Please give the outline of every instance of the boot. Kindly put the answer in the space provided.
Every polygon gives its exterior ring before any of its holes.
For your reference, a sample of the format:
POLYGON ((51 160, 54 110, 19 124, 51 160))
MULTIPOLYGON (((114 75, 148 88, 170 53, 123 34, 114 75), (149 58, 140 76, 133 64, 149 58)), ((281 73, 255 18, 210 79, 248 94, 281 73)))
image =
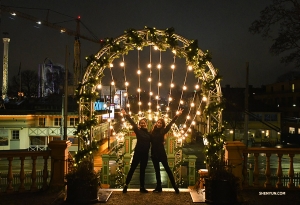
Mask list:
POLYGON ((140 192, 143 193, 148 193, 148 189, 147 191, 144 187, 140 187, 140 192))
POLYGON ((127 188, 129 187, 125 184, 123 188, 123 193, 127 193, 127 188))
POLYGON ((162 192, 162 187, 160 186, 156 186, 156 187, 153 191, 154 193, 158 193, 162 192))

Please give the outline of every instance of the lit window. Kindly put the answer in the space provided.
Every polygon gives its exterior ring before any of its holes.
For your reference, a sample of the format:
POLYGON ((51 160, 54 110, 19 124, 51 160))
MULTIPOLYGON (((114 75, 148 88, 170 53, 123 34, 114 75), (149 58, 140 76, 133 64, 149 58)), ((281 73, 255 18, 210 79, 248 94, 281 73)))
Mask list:
POLYGON ((295 132, 295 128, 293 127, 289 127, 289 133, 294 134, 295 132))
POLYGON ((41 126, 45 126, 45 118, 40 118, 37 120, 39 120, 38 124, 39 123, 38 125, 41 126))
POLYGON ((15 140, 19 140, 19 130, 12 130, 12 139, 15 140))
POLYGON ((78 118, 70 118, 70 126, 76 126, 74 125, 78 124, 78 118))
POLYGON ((61 118, 54 118, 54 126, 61 126, 61 118))

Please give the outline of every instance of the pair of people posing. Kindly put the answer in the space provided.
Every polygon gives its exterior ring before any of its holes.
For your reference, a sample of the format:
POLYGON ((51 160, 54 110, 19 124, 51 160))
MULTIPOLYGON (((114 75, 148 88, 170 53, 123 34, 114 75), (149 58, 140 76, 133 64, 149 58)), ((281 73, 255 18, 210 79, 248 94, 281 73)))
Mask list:
POLYGON ((179 193, 179 189, 176 185, 174 177, 172 172, 168 164, 167 157, 164 146, 165 140, 164 138, 167 133, 180 115, 181 115, 183 110, 180 109, 170 123, 166 126, 164 119, 159 119, 154 126, 151 132, 148 132, 146 119, 141 119, 137 126, 127 113, 123 110, 121 111, 123 115, 129 122, 131 124, 136 135, 137 141, 130 169, 127 176, 125 184, 123 189, 123 193, 127 193, 127 189, 136 168, 140 163, 140 192, 144 193, 148 193, 144 186, 145 180, 145 171, 148 161, 148 155, 151 143, 151 157, 155 170, 157 184, 153 192, 162 192, 162 188, 160 170, 159 162, 161 162, 165 169, 169 177, 171 183, 176 193, 179 193))

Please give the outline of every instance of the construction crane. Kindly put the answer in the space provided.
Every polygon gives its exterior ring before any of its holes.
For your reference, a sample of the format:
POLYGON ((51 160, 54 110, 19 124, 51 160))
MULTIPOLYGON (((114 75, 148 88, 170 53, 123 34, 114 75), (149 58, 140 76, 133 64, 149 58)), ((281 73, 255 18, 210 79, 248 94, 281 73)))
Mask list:
POLYGON ((57 30, 68 35, 73 36, 75 37, 74 48, 74 61, 73 65, 74 81, 74 85, 78 85, 79 80, 81 73, 81 62, 80 58, 81 56, 81 48, 80 39, 84 39, 101 45, 104 41, 99 39, 81 22, 79 15, 75 20, 76 20, 76 31, 71 30, 64 27, 48 21, 49 13, 49 9, 46 18, 46 20, 41 20, 38 18, 28 14, 19 11, 9 6, 1 5, 1 10, 0 12, 6 12, 14 16, 20 17, 36 23, 40 25, 43 25, 57 30), (92 34, 93 38, 90 38, 80 34, 80 24, 81 24, 92 34))

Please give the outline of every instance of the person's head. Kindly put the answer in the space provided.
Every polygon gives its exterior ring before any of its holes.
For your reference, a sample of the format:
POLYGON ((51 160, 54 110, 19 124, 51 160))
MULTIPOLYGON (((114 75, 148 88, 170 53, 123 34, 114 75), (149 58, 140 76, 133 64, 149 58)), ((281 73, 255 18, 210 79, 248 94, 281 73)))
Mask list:
POLYGON ((157 120, 155 126, 157 128, 165 128, 165 124, 166 126, 164 119, 161 118, 157 120))
POLYGON ((147 123, 146 119, 142 119, 140 120, 139 121, 139 127, 142 128, 147 128, 147 123))

